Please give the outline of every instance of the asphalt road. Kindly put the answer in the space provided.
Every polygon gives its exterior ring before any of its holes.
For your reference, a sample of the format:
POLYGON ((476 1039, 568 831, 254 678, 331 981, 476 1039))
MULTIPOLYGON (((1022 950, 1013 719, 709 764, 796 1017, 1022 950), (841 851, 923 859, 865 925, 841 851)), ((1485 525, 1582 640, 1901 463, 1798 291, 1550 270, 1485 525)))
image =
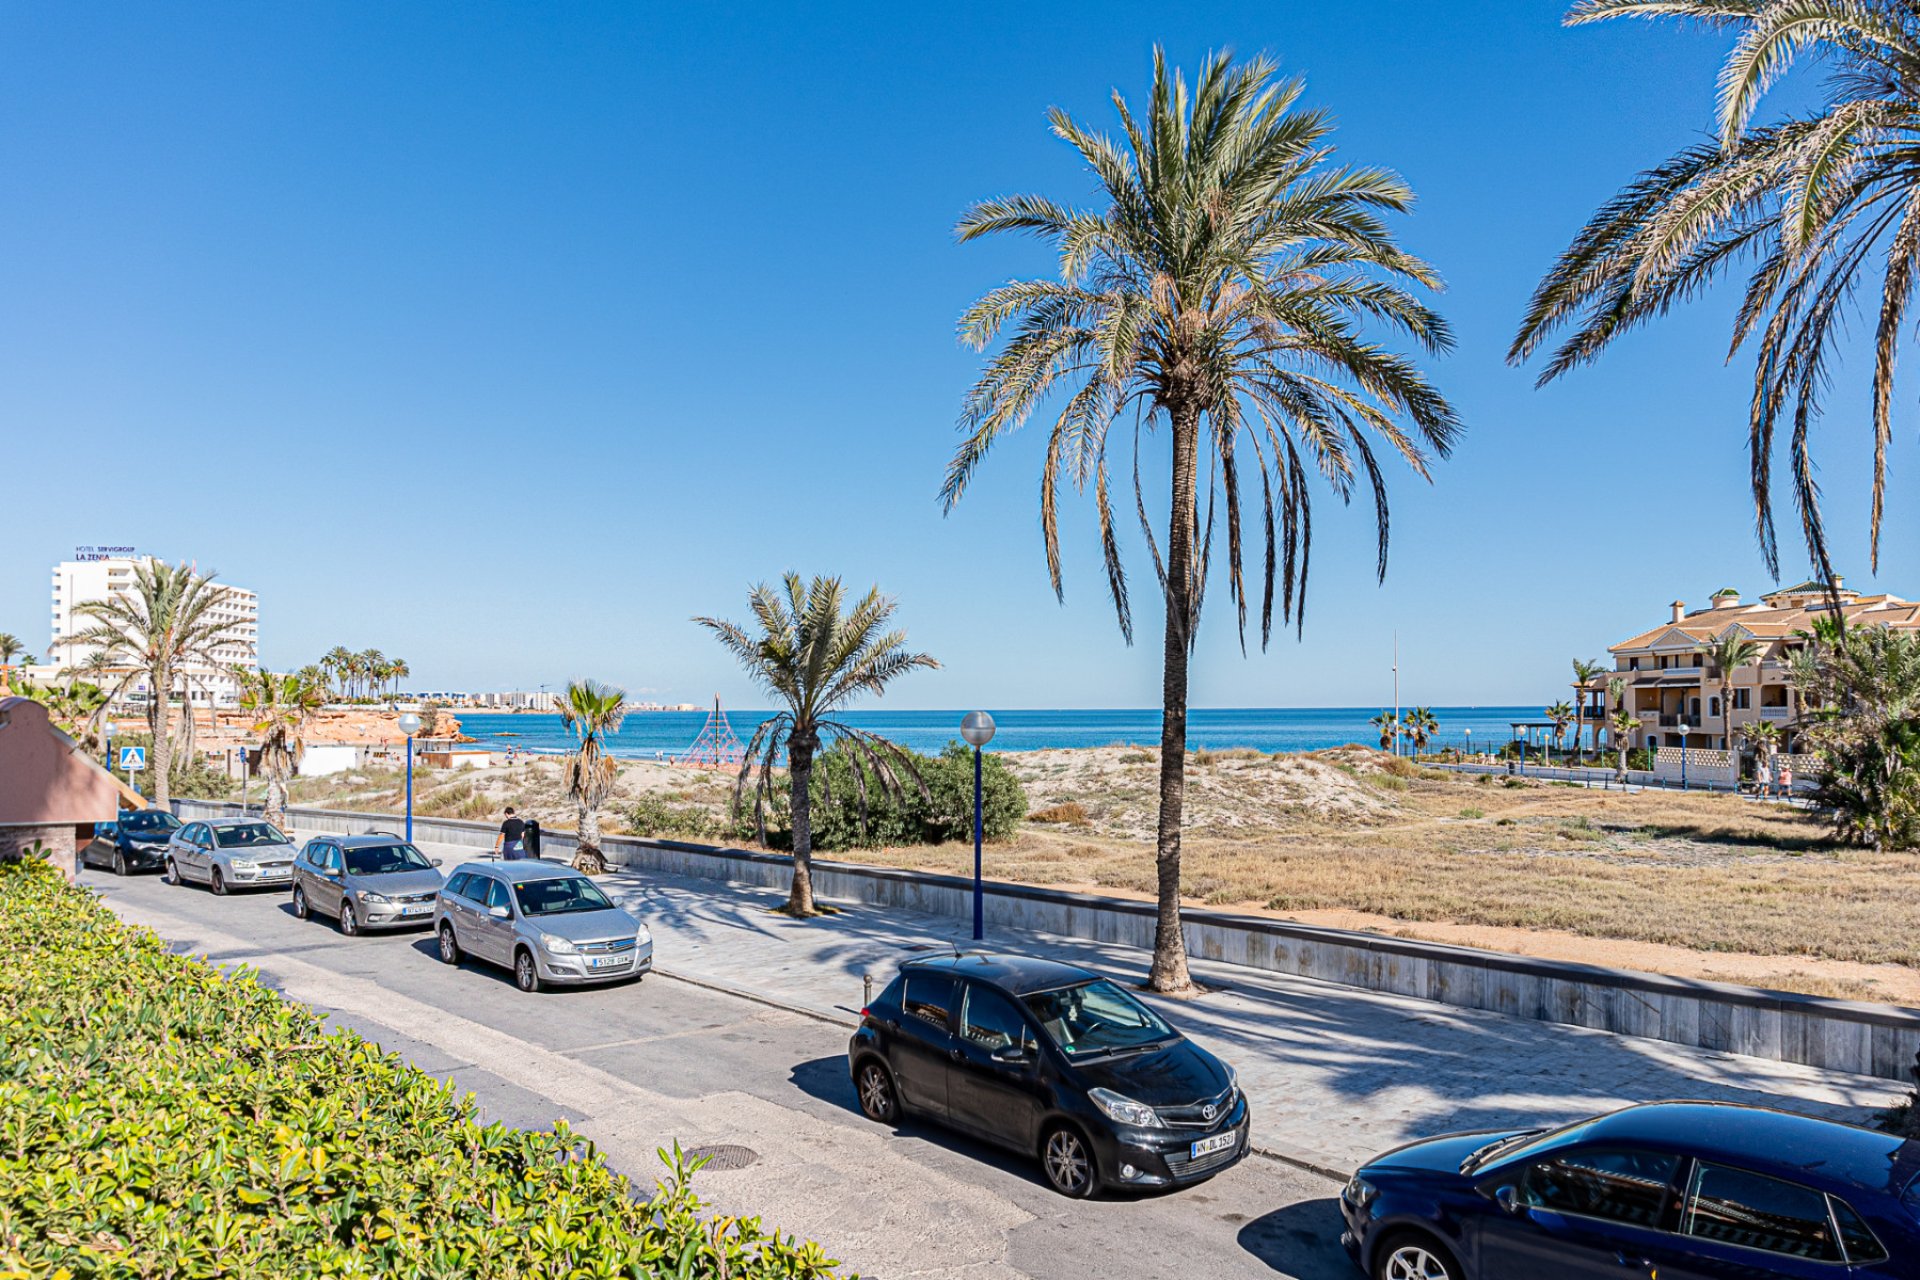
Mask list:
POLYGON ((485 1119, 542 1129, 563 1118, 637 1182, 651 1181, 662 1146, 726 1144, 748 1147, 757 1157, 744 1169, 702 1171, 695 1186, 719 1210, 751 1214, 820 1242, 852 1272, 878 1277, 1295 1277, 1299 1280, 1351 1280, 1355 1274, 1339 1247, 1334 1183, 1256 1156, 1207 1183, 1172 1193, 1072 1202, 1053 1194, 1030 1163, 928 1125, 877 1126, 859 1114, 846 1072, 844 1028, 656 975, 616 987, 524 996, 503 972, 470 962, 455 970, 439 963, 425 930, 348 940, 325 921, 297 922, 280 892, 215 897, 206 890, 88 869, 82 876, 118 913, 219 964, 251 966, 268 983, 474 1095, 485 1119))

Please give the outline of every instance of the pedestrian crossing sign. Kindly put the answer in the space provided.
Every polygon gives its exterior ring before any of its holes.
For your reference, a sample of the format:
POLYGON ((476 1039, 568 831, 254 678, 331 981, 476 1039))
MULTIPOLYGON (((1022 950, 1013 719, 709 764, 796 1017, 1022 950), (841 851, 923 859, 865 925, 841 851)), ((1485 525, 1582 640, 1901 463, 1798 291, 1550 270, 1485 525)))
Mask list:
POLYGON ((122 770, 130 772, 144 771, 145 765, 145 748, 140 746, 126 746, 120 748, 118 754, 118 767, 122 770))

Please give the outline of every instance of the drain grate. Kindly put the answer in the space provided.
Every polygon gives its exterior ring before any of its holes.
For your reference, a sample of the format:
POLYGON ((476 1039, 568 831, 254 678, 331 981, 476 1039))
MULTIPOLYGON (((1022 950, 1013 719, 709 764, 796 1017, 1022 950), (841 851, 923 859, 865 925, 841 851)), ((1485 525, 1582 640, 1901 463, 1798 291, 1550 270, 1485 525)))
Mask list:
POLYGON ((748 1167, 757 1161, 758 1153, 746 1146, 727 1144, 717 1144, 686 1149, 684 1153, 688 1158, 703 1159, 702 1172, 739 1170, 748 1167))

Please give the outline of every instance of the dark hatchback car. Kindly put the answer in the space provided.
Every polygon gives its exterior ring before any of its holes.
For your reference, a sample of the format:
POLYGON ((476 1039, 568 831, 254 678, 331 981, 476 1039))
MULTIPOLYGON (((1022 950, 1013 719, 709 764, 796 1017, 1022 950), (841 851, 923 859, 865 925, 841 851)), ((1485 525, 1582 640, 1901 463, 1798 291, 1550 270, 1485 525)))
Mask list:
POLYGON ((1815 1280, 1916 1280, 1920 1269, 1920 1141, 1773 1110, 1712 1103, 1658 1103, 1630 1108, 1551 1131, 1462 1134, 1415 1143, 1384 1154, 1358 1170, 1341 1196, 1349 1252, 1374 1280, 1597 1280, 1652 1280, 1815 1280))
POLYGON ((139 870, 158 870, 163 866, 169 839, 184 825, 171 813, 157 808, 122 813, 115 822, 98 824, 92 840, 82 849, 81 858, 83 865, 107 867, 120 876, 139 870))
POLYGON ((1232 1068, 1173 1029, 1142 1003, 1110 980, 1069 965, 1011 956, 967 954, 910 961, 866 1010, 849 1047, 849 1065, 861 1108, 872 1119, 891 1124, 907 1111, 1039 1159, 1050 1184, 1064 1195, 1084 1198, 1103 1186, 1150 1188, 1200 1182, 1239 1161, 1247 1152, 1249 1109, 1232 1068))

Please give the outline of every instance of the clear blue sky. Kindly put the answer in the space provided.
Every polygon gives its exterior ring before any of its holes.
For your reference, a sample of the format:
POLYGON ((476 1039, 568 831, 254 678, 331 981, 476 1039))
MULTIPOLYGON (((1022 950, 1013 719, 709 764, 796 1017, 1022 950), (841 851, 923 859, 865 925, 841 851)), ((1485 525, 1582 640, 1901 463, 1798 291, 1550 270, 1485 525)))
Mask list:
MULTIPOLYGON (((1531 285, 1597 201, 1706 126, 1720 39, 1642 23, 1564 31, 1560 4, 1261 3, 866 6, 575 4, 11 5, 0 25, 0 629, 47 642, 47 567, 79 544, 124 544, 199 563, 262 593, 264 658, 292 667, 339 643, 408 657, 418 686, 525 687, 590 673, 671 699, 756 701, 690 614, 742 615, 747 584, 794 566, 894 592, 913 640, 947 664, 899 686, 896 706, 1149 706, 1159 702, 1158 618, 1125 648, 1101 586, 1090 506, 1069 509, 1066 607, 1048 589, 1036 520, 1040 433, 1011 438, 952 517, 934 498, 976 357, 954 341, 955 317, 984 288, 1052 268, 1038 244, 954 245, 951 225, 971 200, 1028 189, 1080 200, 1090 182, 1044 125, 1053 104, 1105 127, 1110 88, 1143 94, 1156 41, 1187 68, 1213 47, 1275 54, 1337 118, 1342 158, 1400 169, 1422 197, 1401 235, 1443 271, 1460 350, 1433 370, 1466 418, 1467 439, 1432 487, 1395 474, 1393 560, 1385 587, 1372 583, 1370 516, 1320 503, 1307 637, 1240 658, 1223 589, 1211 595, 1192 691, 1197 705, 1372 705, 1388 699, 1391 634, 1400 632, 1403 698, 1440 704, 1534 701, 1565 687, 1566 666, 1719 586, 1765 587, 1745 493, 1744 361, 1724 369, 1725 295, 1624 343, 1600 366, 1541 393, 1501 359, 1531 285), (1578 551, 1552 531, 1583 520, 1578 551)), ((1821 450, 1843 571, 1865 588, 1863 400, 1848 387, 1821 450)), ((1917 593, 1912 490, 1897 488, 1879 587, 1917 593)), ((1912 466, 1912 415, 1904 406, 1894 483, 1912 466)))

